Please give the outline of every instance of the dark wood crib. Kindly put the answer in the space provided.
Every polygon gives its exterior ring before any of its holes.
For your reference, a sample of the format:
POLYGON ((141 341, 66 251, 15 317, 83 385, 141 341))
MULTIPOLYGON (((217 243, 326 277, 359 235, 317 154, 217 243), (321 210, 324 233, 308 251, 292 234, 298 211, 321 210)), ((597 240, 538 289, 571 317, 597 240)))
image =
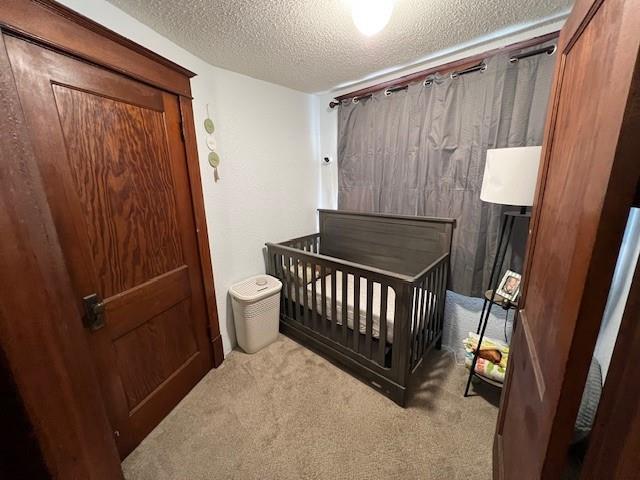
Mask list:
POLYGON ((440 349, 452 235, 456 220, 440 218, 416 217, 328 210, 320 210, 320 232, 276 244, 267 243, 268 272, 282 281, 280 328, 283 333, 340 365, 355 376, 383 393, 401 406, 405 406, 408 382, 411 376, 421 364, 426 353, 434 346, 440 349))

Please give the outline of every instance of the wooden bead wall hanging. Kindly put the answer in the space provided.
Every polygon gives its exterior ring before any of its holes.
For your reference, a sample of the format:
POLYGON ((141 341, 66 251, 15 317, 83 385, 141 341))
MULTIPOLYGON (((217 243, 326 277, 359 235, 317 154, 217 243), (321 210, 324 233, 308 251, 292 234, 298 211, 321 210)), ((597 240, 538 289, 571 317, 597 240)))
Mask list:
POLYGON ((217 150, 217 146, 214 135, 215 130, 215 126, 213 121, 210 117, 209 112, 209 107, 207 103, 207 117, 204 122, 204 128, 207 133, 207 137, 206 141, 208 149, 209 149, 208 160, 209 163, 214 170, 214 181, 216 182, 220 179, 218 171, 218 168, 220 164, 220 157, 216 150, 217 150))

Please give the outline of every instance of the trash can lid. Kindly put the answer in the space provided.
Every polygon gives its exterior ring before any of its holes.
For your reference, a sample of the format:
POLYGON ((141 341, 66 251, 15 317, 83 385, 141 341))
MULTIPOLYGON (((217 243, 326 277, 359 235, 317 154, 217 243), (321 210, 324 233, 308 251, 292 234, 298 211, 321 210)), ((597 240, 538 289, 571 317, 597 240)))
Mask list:
POLYGON ((282 284, 277 278, 267 275, 258 275, 235 284, 231 286, 229 291, 232 297, 240 301, 247 302, 251 302, 260 300, 276 293, 280 291, 282 284))

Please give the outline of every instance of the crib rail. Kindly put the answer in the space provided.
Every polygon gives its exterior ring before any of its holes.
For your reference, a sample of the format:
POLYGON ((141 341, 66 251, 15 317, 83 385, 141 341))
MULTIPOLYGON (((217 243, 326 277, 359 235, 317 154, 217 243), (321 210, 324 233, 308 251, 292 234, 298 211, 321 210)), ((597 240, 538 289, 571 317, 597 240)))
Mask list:
MULTIPOLYGON (((281 311, 288 320, 296 322, 352 352, 362 359, 372 362, 376 369, 388 370, 392 368, 389 343, 397 327, 401 327, 402 320, 394 322, 394 332, 389 332, 388 323, 390 313, 397 319, 402 317, 400 296, 404 286, 410 283, 409 277, 314 253, 308 250, 302 250, 283 245, 267 244, 269 255, 269 272, 282 281, 281 311)), ((293 244, 305 243, 304 237, 293 244)))
POLYGON ((407 375, 419 365, 425 353, 441 340, 449 254, 444 254, 415 277, 411 277, 319 254, 320 235, 314 234, 277 244, 268 243, 269 273, 282 280, 281 318, 284 323, 330 343, 333 347, 368 369, 392 379, 402 385, 406 383, 407 375))
POLYGON ((439 347, 442 340, 443 322, 454 220, 450 219, 320 210, 319 232, 276 244, 267 243, 268 272, 282 281, 280 330, 300 343, 317 351, 404 407, 411 376, 432 346, 439 347))
POLYGON ((279 243, 279 245, 294 248, 308 252, 316 253, 320 253, 320 233, 315 233, 308 235, 304 236, 295 238, 284 242, 279 243))

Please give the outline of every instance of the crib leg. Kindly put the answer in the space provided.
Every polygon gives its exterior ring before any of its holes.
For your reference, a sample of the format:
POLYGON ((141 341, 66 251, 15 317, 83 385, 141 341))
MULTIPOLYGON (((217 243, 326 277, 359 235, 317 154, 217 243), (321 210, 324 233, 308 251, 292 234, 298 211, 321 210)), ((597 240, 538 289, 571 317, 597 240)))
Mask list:
POLYGON ((407 391, 406 387, 404 388, 398 389, 397 391, 393 392, 392 391, 390 395, 387 395, 399 406, 403 408, 406 408, 407 404, 407 391))

